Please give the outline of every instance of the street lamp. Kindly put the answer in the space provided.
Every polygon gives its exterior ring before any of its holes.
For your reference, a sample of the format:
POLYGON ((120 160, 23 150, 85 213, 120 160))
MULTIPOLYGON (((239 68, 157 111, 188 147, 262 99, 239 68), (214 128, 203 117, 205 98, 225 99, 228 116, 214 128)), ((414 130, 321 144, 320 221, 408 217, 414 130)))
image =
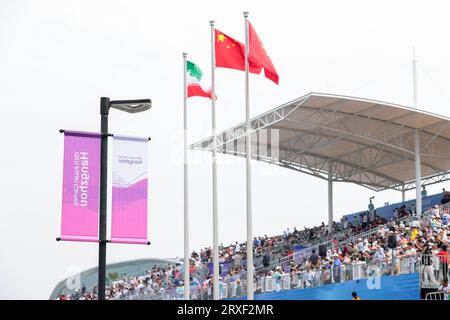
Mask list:
POLYGON ((151 108, 151 99, 129 100, 118 100, 112 101, 107 97, 101 97, 100 105, 101 123, 101 161, 100 176, 100 204, 99 227, 99 246, 98 281, 98 300, 105 300, 106 274, 106 245, 107 241, 106 237, 107 229, 107 185, 108 141, 108 121, 109 109, 112 108, 130 113, 137 113, 145 111, 151 108))

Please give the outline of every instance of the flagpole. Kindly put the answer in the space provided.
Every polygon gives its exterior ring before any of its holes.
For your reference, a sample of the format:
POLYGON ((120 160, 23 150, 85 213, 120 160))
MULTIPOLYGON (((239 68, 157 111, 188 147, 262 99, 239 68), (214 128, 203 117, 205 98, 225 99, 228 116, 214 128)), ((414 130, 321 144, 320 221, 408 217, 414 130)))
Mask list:
POLYGON ((245 95, 246 129, 246 182, 247 204, 247 277, 247 300, 254 300, 253 271, 253 248, 252 215, 252 208, 251 165, 251 130, 250 115, 249 92, 249 63, 248 59, 249 53, 249 39, 248 12, 244 12, 245 24, 245 95))
POLYGON ((186 81, 187 69, 187 53, 182 53, 183 59, 183 90, 184 118, 183 117, 184 124, 184 299, 189 301, 190 297, 190 273, 189 236, 189 219, 188 186, 188 165, 187 142, 187 85, 186 81))
POLYGON ((213 300, 219 300, 219 261, 218 238, 218 216, 217 193, 217 176, 216 153, 216 130, 215 97, 215 34, 214 21, 210 20, 211 32, 211 91, 212 97, 211 101, 212 111, 212 164, 213 200, 213 300))
MULTIPOLYGON (((415 172, 416 194, 416 214, 421 217, 422 211, 422 206, 421 183, 421 168, 420 139, 420 135, 418 130, 416 128, 414 137, 415 147, 415 172)), ((413 104, 414 108, 418 108, 418 95, 417 72, 417 62, 415 52, 415 46, 413 46, 412 74, 413 78, 413 104)))

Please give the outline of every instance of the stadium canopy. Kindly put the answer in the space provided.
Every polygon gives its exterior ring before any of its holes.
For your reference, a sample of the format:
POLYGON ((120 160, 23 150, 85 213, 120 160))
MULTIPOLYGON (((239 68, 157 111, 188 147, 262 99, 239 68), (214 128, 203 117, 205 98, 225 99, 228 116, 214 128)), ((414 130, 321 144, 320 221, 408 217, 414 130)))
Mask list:
MULTIPOLYGON (((420 187, 448 180, 450 167, 450 119, 446 117, 399 105, 379 101, 332 94, 310 93, 302 97, 282 105, 251 120, 252 134, 252 159, 269 163, 324 179, 329 181, 329 199, 332 204, 332 181, 351 182, 378 191, 389 189, 402 191, 403 197, 406 190, 415 189, 420 199, 420 187)), ((245 157, 245 122, 216 135, 217 152, 237 156, 245 157)), ((212 136, 190 146, 192 150, 211 150, 212 136)))

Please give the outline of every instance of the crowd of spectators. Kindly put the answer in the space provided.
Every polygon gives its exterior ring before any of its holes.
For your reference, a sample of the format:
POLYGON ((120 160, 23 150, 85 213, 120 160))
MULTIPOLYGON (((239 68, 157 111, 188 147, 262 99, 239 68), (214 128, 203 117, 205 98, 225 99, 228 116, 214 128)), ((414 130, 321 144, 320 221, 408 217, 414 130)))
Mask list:
MULTIPOLYGON (((151 270, 146 271, 146 273, 142 275, 132 276, 124 276, 110 283, 106 289, 106 299, 114 299, 144 295, 149 295, 158 298, 165 298, 165 293, 169 292, 175 296, 181 293, 182 297, 184 288, 183 285, 181 268, 180 264, 169 264, 163 267, 155 265, 151 270)), ((97 299, 97 289, 95 286, 91 292, 87 292, 84 284, 81 289, 64 296, 65 299, 82 300, 93 300, 97 299)))
MULTIPOLYGON (((402 259, 409 258, 411 271, 417 266, 418 254, 436 254, 440 257, 443 280, 448 272, 448 252, 446 257, 448 242, 447 228, 449 217, 448 212, 439 212, 438 208, 434 209, 432 215, 426 216, 410 225, 399 222, 402 218, 415 216, 415 206, 402 206, 394 210, 392 222, 377 216, 371 201, 368 210, 355 215, 351 218, 345 217, 338 222, 333 222, 331 234, 325 224, 312 228, 287 230, 281 235, 270 237, 266 235, 254 238, 253 247, 257 271, 254 277, 272 276, 278 285, 284 274, 301 275, 304 287, 343 281, 351 278, 351 265, 360 262, 375 263, 382 267, 383 272, 391 273, 393 256, 396 260, 395 272, 399 272, 399 264, 402 259), (294 250, 295 245, 309 246, 328 240, 332 247, 322 257, 314 250, 310 256, 296 256, 294 250), (364 239, 360 238, 350 242, 344 240, 376 228, 377 232, 364 239), (289 263, 281 265, 272 264, 282 257, 290 257, 289 263), (388 240, 389 236, 395 236, 395 250, 390 250, 388 240)), ((165 266, 155 266, 144 275, 134 276, 124 276, 108 285, 106 295, 107 299, 114 299, 147 295, 154 298, 182 298, 184 289, 182 263, 165 266)), ((207 247, 197 252, 192 252, 190 262, 190 287, 193 295, 201 298, 210 297, 213 285, 208 266, 212 263, 213 253, 212 247, 207 247)), ((219 249, 219 261, 221 265, 227 262, 229 266, 226 277, 221 278, 221 287, 231 280, 235 282, 237 296, 245 289, 241 279, 245 272, 246 244, 236 242, 228 246, 221 245, 219 249)), ((89 300, 98 298, 95 286, 89 293, 84 287, 67 295, 62 295, 60 299, 80 299, 89 300)), ((436 267, 431 260, 422 261, 425 267, 422 271, 428 282, 438 282, 431 269, 436 267)))
POLYGON ((292 281, 296 276, 295 286, 310 287, 335 283, 352 279, 355 266, 364 266, 362 270, 366 271, 368 266, 377 266, 381 275, 392 274, 420 272, 422 283, 426 286, 430 285, 435 287, 441 284, 445 289, 445 284, 448 279, 449 272, 448 268, 449 256, 447 249, 449 244, 449 211, 441 210, 436 206, 429 215, 424 215, 408 223, 397 220, 386 223, 378 227, 376 232, 364 239, 360 238, 353 241, 343 241, 334 243, 324 254, 320 255, 314 249, 310 256, 298 256, 285 261, 289 263, 279 264, 264 270, 263 276, 269 276, 275 279, 275 290, 281 290, 281 280, 284 275, 289 274, 292 281))

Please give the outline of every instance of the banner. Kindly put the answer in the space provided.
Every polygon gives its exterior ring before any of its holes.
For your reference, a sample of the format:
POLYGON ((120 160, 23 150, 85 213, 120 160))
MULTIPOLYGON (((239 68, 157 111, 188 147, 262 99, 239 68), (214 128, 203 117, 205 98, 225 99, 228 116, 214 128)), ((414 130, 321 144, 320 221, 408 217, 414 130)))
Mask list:
POLYGON ((148 139, 114 135, 113 165, 112 211, 111 242, 120 243, 143 244, 147 244, 147 207, 148 185, 147 173, 148 167, 147 155, 148 153, 148 139))
MULTIPOLYGON (((222 262, 224 263, 219 263, 219 272, 221 277, 226 277, 228 274, 228 272, 231 268, 231 262, 222 262)), ((209 271, 209 275, 213 275, 214 274, 214 270, 213 263, 211 262, 207 264, 207 266, 209 271)))
POLYGON ((100 163, 101 135, 96 133, 76 132, 66 131, 64 141, 63 187, 62 206, 61 240, 70 241, 75 241, 98 242, 99 220, 100 171, 100 163))

